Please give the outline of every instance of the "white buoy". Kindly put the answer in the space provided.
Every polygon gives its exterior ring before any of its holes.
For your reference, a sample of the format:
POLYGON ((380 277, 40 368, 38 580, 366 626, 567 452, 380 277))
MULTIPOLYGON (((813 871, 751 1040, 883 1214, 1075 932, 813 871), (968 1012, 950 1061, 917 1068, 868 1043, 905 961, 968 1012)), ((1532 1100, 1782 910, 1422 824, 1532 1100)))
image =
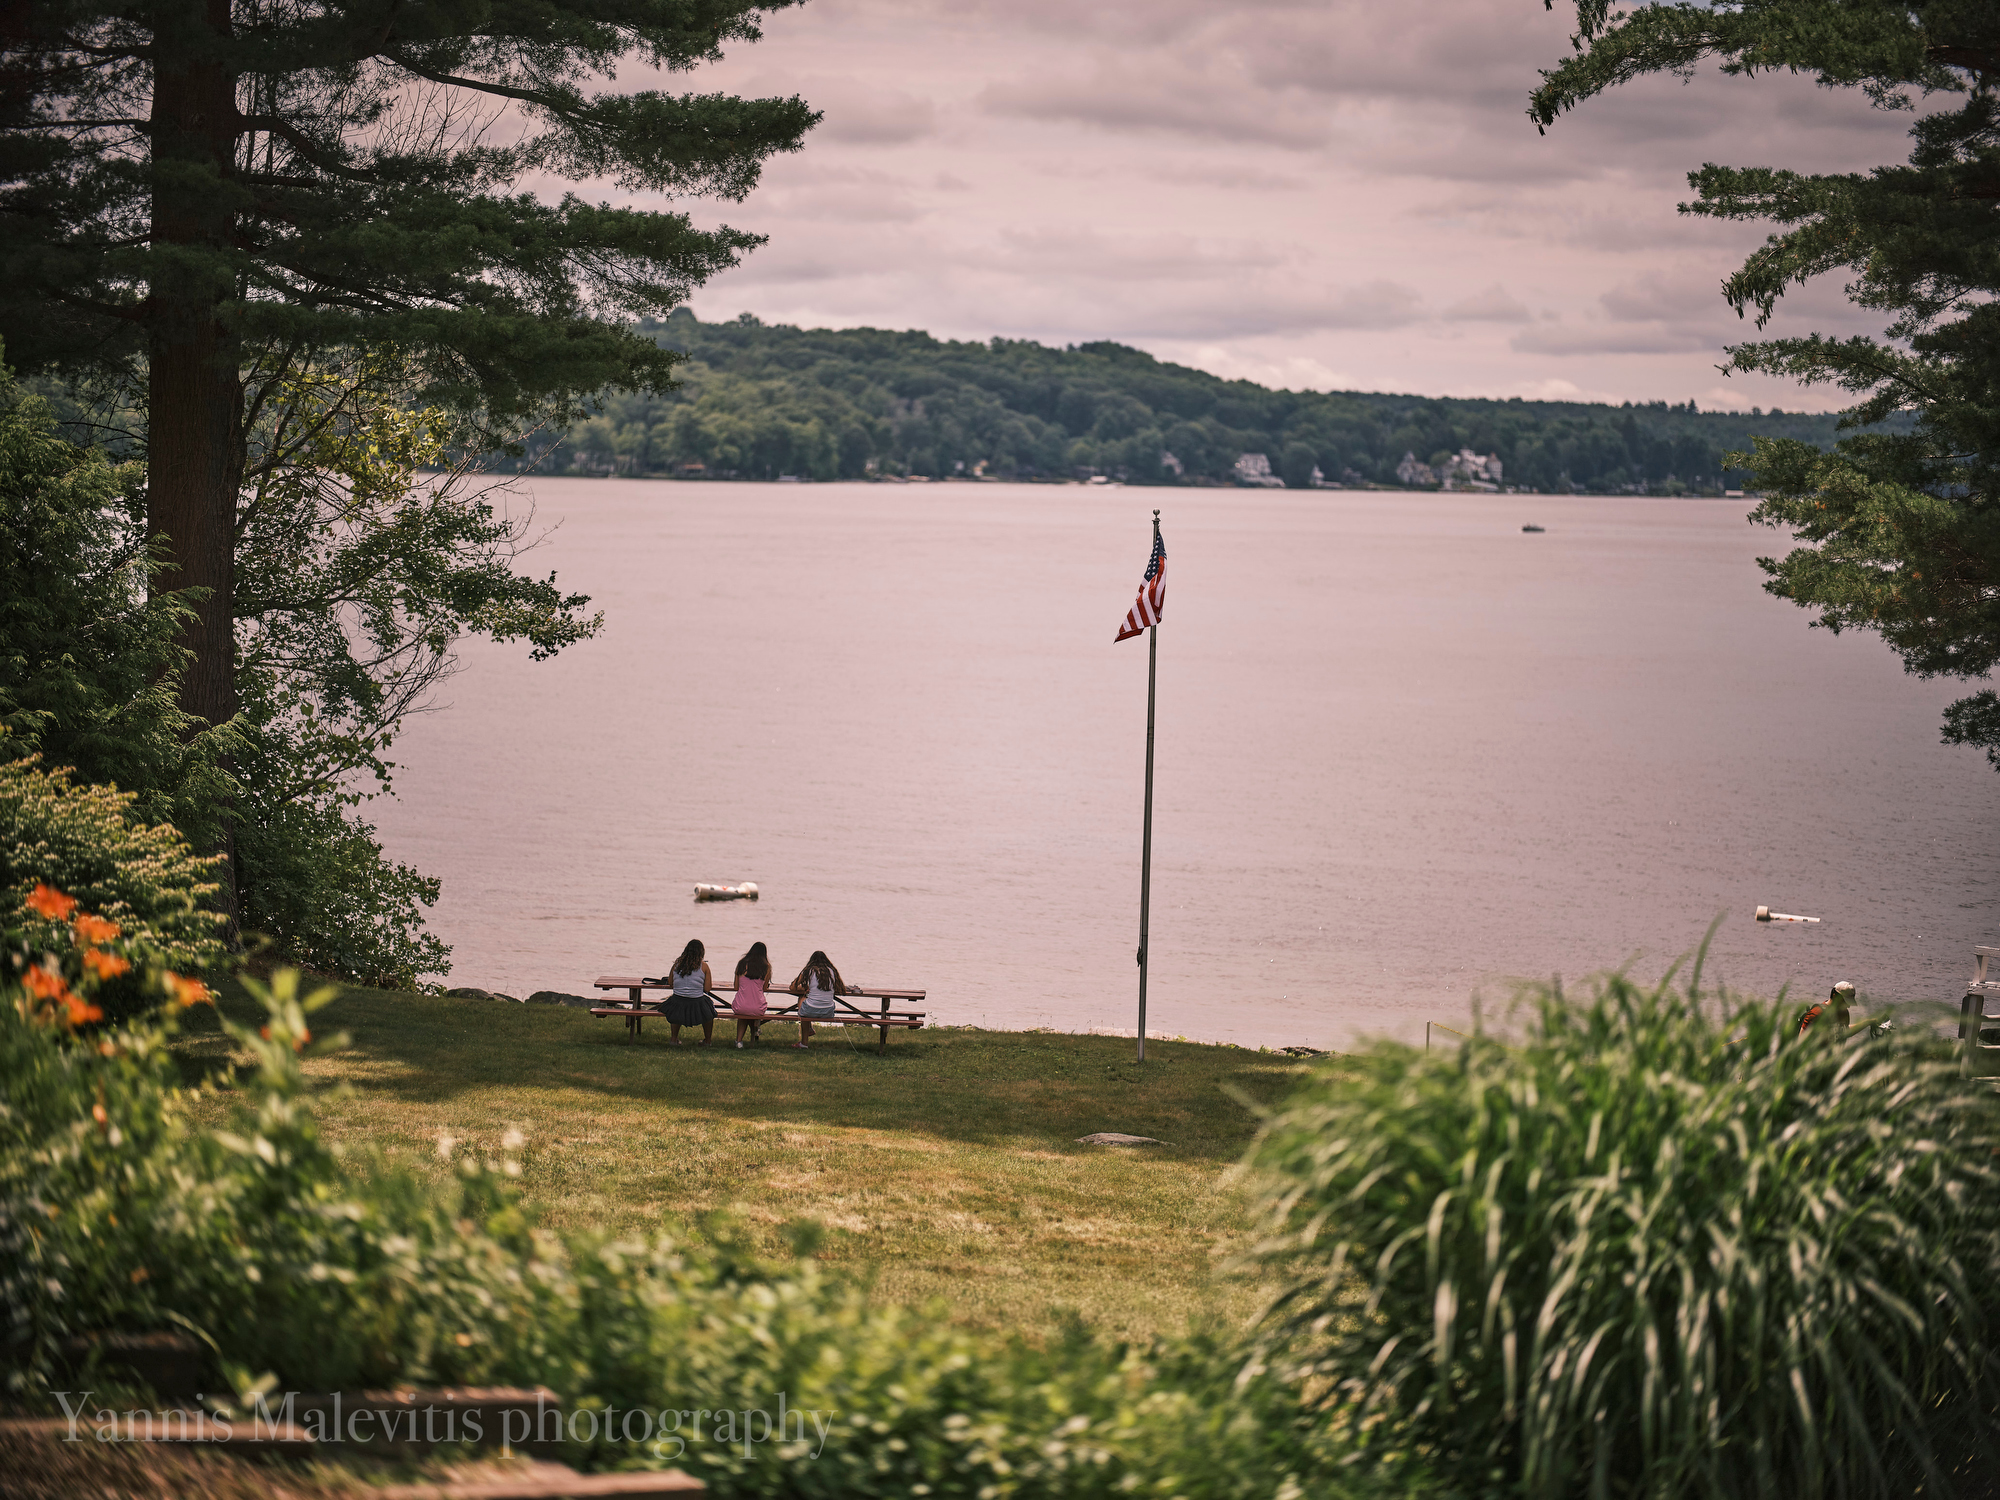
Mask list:
POLYGON ((711 901, 745 899, 756 900, 759 896, 759 887, 753 882, 743 882, 736 885, 697 883, 694 888, 696 901, 711 901))
POLYGON ((1755 920, 1759 922, 1798 923, 1818 924, 1822 919, 1815 917, 1794 915, 1774 912, 1766 906, 1758 906, 1755 913, 1755 920))

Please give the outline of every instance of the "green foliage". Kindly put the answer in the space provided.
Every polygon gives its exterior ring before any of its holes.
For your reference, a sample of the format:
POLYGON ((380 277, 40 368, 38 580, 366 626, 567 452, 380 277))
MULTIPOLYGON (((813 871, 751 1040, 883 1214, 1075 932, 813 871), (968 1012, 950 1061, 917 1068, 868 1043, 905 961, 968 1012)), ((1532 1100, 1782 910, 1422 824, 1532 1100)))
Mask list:
POLYGON ((0 764, 0 921, 15 921, 36 884, 45 884, 78 898, 88 910, 119 925, 128 937, 175 969, 201 969, 215 963, 225 951, 220 932, 224 919, 204 906, 216 890, 215 858, 197 855, 173 826, 146 823, 135 817, 135 795, 112 787, 77 784, 65 770, 41 770, 36 756, 0 764))
POLYGON ((452 647, 468 632, 501 642, 526 641, 537 661, 598 632, 603 616, 582 614, 589 599, 515 570, 531 545, 532 507, 505 514, 470 462, 451 458, 452 440, 469 434, 442 408, 409 406, 414 377, 406 362, 385 355, 352 355, 293 370, 269 386, 264 418, 252 435, 250 477, 239 507, 234 611, 238 646, 237 686, 254 727, 260 768, 253 795, 263 807, 326 794, 361 775, 387 787, 390 767, 383 757, 405 715, 420 708, 453 667, 452 647))
POLYGON ((1456 1494, 1761 1497, 1950 1494, 1974 1457, 1990 1457, 2000 1286, 2000 1102, 1913 1042, 1796 1033, 1790 1008, 1639 987, 1614 975, 1576 1004, 1548 985, 1523 991, 1512 1043, 1484 1028, 1453 1051, 1379 1045, 1365 1082, 1309 1089, 1269 1121, 1252 1158, 1271 1177, 1263 1258, 1290 1278, 1271 1320, 1341 1412, 1377 1449, 1412 1452, 1456 1494))
POLYGON ((323 796, 262 804, 236 825, 236 851, 245 930, 271 940, 278 954, 318 971, 378 988, 416 991, 425 976, 448 973, 451 948, 425 929, 423 912, 437 903, 441 881, 385 857, 372 825, 323 796))
POLYGON ((6 750, 15 757, 36 750, 90 782, 113 783, 135 794, 135 814, 150 821, 176 821, 201 836, 209 830, 213 805, 231 786, 221 758, 240 744, 235 726, 209 730, 181 710, 175 693, 184 653, 173 640, 187 608, 176 594, 148 595, 149 566, 139 524, 140 465, 110 463, 102 452, 60 439, 49 403, 26 392, 0 367, 0 723, 13 733, 6 750))
POLYGON ((1359 1492, 1284 1380, 1243 1368, 1241 1349, 1203 1340, 1136 1348, 1110 1347, 1081 1330, 1047 1351, 958 1331, 940 1311, 886 1308, 806 1262, 762 1265, 717 1233, 705 1244, 668 1234, 563 1240, 538 1229, 515 1195, 519 1140, 490 1155, 441 1138, 436 1149, 456 1170, 441 1189, 386 1161, 344 1162, 316 1128, 300 1061, 345 1040, 310 1037, 311 1018, 329 994, 301 995, 292 974, 255 993, 265 1024, 228 1026, 253 1065, 225 1128, 196 1127, 167 1043, 170 1015, 85 1047, 0 996, 0 1300, 6 1311, 4 1366, 14 1395, 45 1400, 61 1339, 81 1330, 192 1327, 211 1340, 229 1389, 330 1390, 402 1382, 545 1383, 585 1415, 566 1456, 598 1466, 686 1467, 722 1496, 1173 1496, 1301 1498, 1359 1492), (790 1408, 819 1412, 804 1441, 728 1442, 714 1430, 723 1410, 775 1412, 781 1392, 790 1408), (676 1414, 673 1433, 604 1437, 597 1418, 610 1409, 676 1414))
POLYGON ((1329 483, 1393 485, 1404 452, 1498 452, 1509 484, 1548 491, 1579 489, 1669 493, 1742 484, 1721 455, 1761 434, 1830 444, 1834 419, 1796 414, 1725 415, 1658 403, 1616 408, 1575 403, 1438 399, 1345 392, 1277 391, 1158 361, 1140 351, 1106 342, 1059 350, 1024 341, 945 343, 920 333, 765 326, 750 316, 704 325, 684 309, 641 329, 689 358, 674 392, 606 394, 599 415, 572 428, 552 457, 553 431, 527 444, 541 459, 578 472, 825 480, 907 475, 1044 479, 1101 473, 1144 484, 1233 484, 1235 463, 1245 452, 1263 452, 1290 486, 1305 487, 1316 465, 1329 483))
MULTIPOLYGON (((1840 175, 1706 165, 1689 176, 1697 197, 1682 211, 1711 218, 1770 221, 1780 227, 1723 286, 1740 315, 1754 306, 1761 328, 1788 287, 1836 271, 1851 273, 1850 299, 1886 319, 1885 338, 1785 338, 1734 347, 1730 367, 1834 386, 1860 398, 1843 425, 1854 429, 1901 416, 1906 426, 1855 434, 1829 455, 1791 441, 1759 439, 1750 466, 1765 497, 1752 519, 1789 530, 1801 545, 1781 559, 1763 559, 1769 591, 1814 611, 1821 628, 1877 630, 1915 675, 1986 678, 2000 662, 2000 287, 2000 23, 1987 0, 1932 0, 1916 5, 1873 0, 1746 0, 1723 7, 1647 4, 1612 16, 1600 0, 1579 4, 1578 55, 1546 73, 1529 111, 1542 124, 1604 89, 1647 72, 1684 72, 1712 56, 1728 74, 1784 69, 1814 75, 1823 86, 1859 87, 1883 110, 1913 110, 1912 94, 1963 101, 1915 120, 1909 164, 1840 175)), ((1980 745, 2000 770, 2000 710, 1990 689, 1947 709, 1944 741, 1980 745)))

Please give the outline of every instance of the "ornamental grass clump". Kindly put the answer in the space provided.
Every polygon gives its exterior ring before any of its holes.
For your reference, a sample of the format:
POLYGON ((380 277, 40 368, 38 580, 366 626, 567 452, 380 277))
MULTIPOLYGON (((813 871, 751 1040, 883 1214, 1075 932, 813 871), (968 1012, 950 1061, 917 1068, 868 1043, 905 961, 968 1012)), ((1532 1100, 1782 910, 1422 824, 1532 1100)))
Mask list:
POLYGON ((1267 1175, 1262 1263, 1286 1278, 1269 1330, 1317 1382, 1327 1411, 1378 1455, 1412 1458, 1454 1494, 1605 1497, 1876 1496, 1961 1493, 1991 1454, 2000 1289, 2000 1106, 1928 1042, 1859 1031, 1835 1038, 1825 1020, 1798 1037, 1796 1007, 1640 985, 1614 974, 1577 1001, 1550 984, 1522 990, 1505 1040, 1482 1027, 1460 1047, 1434 1052, 1381 1043, 1364 1078, 1314 1083, 1267 1122, 1250 1160, 1267 1175))

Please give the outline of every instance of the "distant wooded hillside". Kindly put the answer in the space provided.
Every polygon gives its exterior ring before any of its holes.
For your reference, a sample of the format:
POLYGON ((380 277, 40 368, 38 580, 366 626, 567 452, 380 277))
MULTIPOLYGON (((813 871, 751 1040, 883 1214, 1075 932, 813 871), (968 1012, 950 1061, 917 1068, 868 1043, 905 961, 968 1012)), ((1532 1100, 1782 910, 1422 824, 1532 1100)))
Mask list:
POLYGON ((1545 491, 1713 493, 1742 483, 1723 463, 1723 454, 1748 448, 1753 434, 1832 444, 1836 417, 1778 412, 1750 415, 1698 412, 1693 403, 1624 405, 1285 391, 1220 378, 1110 342, 1055 349, 1028 341, 946 342, 917 331, 815 330, 766 325, 751 317, 706 325, 684 310, 641 330, 689 355, 680 389, 665 397, 608 394, 598 416, 573 428, 543 463, 554 471, 823 480, 910 475, 1035 480, 1107 476, 1138 484, 1230 485, 1256 470, 1243 456, 1263 454, 1276 478, 1297 487, 1324 482, 1426 486, 1463 450, 1499 457, 1502 485, 1545 491))

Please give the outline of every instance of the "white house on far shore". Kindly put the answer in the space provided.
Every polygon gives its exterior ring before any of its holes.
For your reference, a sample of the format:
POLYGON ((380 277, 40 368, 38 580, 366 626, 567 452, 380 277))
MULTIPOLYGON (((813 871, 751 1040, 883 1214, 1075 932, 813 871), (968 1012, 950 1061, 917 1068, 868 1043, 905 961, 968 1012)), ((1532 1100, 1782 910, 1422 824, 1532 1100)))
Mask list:
POLYGON ((1503 476, 1503 464, 1497 453, 1481 456, 1469 448, 1463 448, 1442 466, 1441 478, 1443 489, 1467 488, 1488 491, 1497 491, 1503 476))
POLYGON ((1412 452, 1407 451, 1395 471, 1398 482, 1407 487, 1441 486, 1443 490, 1466 489, 1498 491, 1505 467, 1497 453, 1482 456, 1467 447, 1435 467, 1417 460, 1412 452))
POLYGON ((1284 481, 1273 473, 1268 457, 1265 453, 1243 453, 1236 462, 1233 470, 1235 482, 1241 485, 1256 487, 1283 487, 1284 481))

